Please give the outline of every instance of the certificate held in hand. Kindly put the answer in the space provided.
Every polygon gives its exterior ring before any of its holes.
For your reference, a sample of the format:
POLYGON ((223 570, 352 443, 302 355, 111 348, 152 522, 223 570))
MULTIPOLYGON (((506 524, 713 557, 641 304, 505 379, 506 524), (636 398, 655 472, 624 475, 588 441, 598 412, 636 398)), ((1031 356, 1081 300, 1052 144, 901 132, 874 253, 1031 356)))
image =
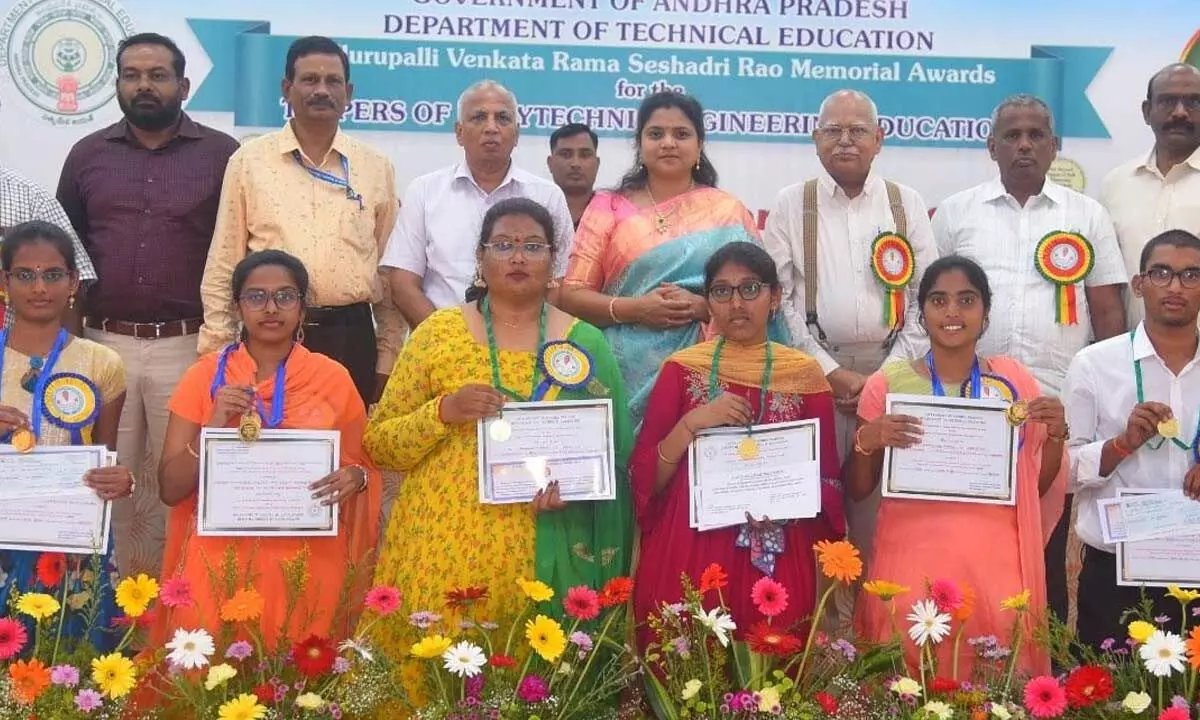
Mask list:
POLYGON ((336 431, 282 430, 264 430, 255 442, 244 442, 237 429, 204 428, 200 440, 200 477, 198 493, 197 533, 202 536, 336 536, 338 532, 337 504, 325 505, 313 498, 310 485, 338 469, 340 462, 340 433, 336 431))
POLYGON ((103 500, 90 488, 83 484, 83 477, 88 470, 113 464, 115 455, 102 446, 39 446, 28 453, 17 452, 6 446, 0 446, 0 549, 104 555, 108 550, 111 504, 103 500))
POLYGON ((884 497, 1008 505, 1016 505, 1018 431, 1007 415, 1011 403, 1003 400, 943 397, 920 395, 889 394, 886 399, 886 413, 912 416, 921 420, 923 433, 920 442, 909 448, 886 448, 884 456, 881 484, 884 497))

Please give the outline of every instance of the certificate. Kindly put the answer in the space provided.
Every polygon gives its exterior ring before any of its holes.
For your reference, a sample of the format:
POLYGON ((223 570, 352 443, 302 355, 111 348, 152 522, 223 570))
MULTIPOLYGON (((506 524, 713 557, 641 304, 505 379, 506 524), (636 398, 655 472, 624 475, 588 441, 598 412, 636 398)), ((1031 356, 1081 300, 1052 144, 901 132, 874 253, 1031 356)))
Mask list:
POLYGON ((886 399, 886 413, 914 416, 922 421, 923 434, 919 444, 907 449, 887 448, 884 455, 882 478, 882 495, 886 497, 1009 505, 1016 504, 1018 429, 1010 425, 1005 415, 1009 403, 1001 400, 941 397, 918 395, 889 394, 886 399))
MULTIPOLYGON (((1117 585, 1163 587, 1174 584, 1189 587, 1200 586, 1200 564, 1195 559, 1200 556, 1200 533, 1118 543, 1116 547, 1117 585)), ((1154 490, 1130 489, 1118 489, 1118 498, 1143 497, 1160 493, 1154 490)))
POLYGON ((111 505, 82 483, 83 476, 89 470, 111 464, 112 454, 104 446, 39 446, 26 455, 5 446, 0 448, 0 548, 6 549, 79 554, 104 554, 108 551, 111 505))
POLYGON ((323 505, 312 497, 311 484, 337 470, 340 465, 340 433, 336 431, 284 430, 263 430, 260 439, 251 443, 243 442, 236 429, 206 428, 201 431, 197 531, 200 536, 336 536, 338 532, 338 504, 323 505))
POLYGON ((561 499, 565 501, 610 500, 615 498, 615 464, 612 402, 608 399, 594 400, 507 403, 501 416, 480 420, 477 425, 478 449, 478 480, 480 503, 505 504, 529 502, 552 481, 557 481, 561 499))
POLYGON ((1181 489, 1139 494, 1098 500, 1100 522, 1104 542, 1110 544, 1164 537, 1200 534, 1200 502, 1196 502, 1185 496, 1181 489))
POLYGON ((701 431, 688 448, 690 484, 691 527, 700 531, 745 524, 747 512, 756 519, 786 520, 816 517, 821 510, 821 492, 819 439, 819 420, 814 419, 801 421, 739 428, 722 427, 701 431), (757 457, 745 460, 739 452, 739 445, 747 440, 748 434, 757 446, 757 457))

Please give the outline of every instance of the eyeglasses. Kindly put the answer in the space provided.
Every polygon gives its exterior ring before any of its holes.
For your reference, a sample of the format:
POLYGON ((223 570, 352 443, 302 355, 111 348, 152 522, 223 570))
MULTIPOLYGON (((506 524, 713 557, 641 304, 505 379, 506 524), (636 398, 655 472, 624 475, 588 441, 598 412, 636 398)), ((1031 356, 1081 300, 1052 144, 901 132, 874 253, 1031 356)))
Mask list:
POLYGON ((1167 111, 1173 111, 1181 102, 1187 112, 1200 110, 1200 94, 1183 95, 1173 94, 1161 94, 1154 98, 1153 103, 1157 109, 1167 111))
POLYGON ((766 285, 760 281, 749 281, 736 286, 726 285, 717 285, 710 288, 708 294, 710 299, 719 303, 727 303, 731 301, 735 291, 743 301, 752 301, 760 295, 766 285))
POLYGON ((53 268, 45 270, 37 270, 25 268, 20 268, 16 270, 5 272, 6 276, 10 281, 20 285, 31 286, 35 284, 39 278, 47 285, 54 285, 62 282, 70 276, 70 272, 61 268, 53 268))
POLYGON ((255 289, 241 293, 240 300, 249 310, 260 311, 265 309, 269 300, 273 299, 274 303, 279 310, 290 310, 298 305, 301 295, 298 290, 291 288, 285 288, 271 292, 255 289))
POLYGON ((512 257, 518 250, 528 258, 539 258, 549 253, 551 249, 550 245, 545 239, 538 236, 531 236, 524 239, 512 238, 505 236, 497 236, 482 246, 487 249, 498 258, 505 259, 512 257))
POLYGON ((818 135, 829 141, 839 141, 847 132, 852 143, 858 143, 867 139, 873 132, 871 128, 860 125, 856 125, 844 128, 836 125, 831 125, 822 127, 816 129, 818 135))
POLYGON ((1178 271, 1162 266, 1153 266, 1146 271, 1145 275, 1154 286, 1165 288, 1170 286, 1175 278, 1179 278, 1181 286, 1186 289, 1195 289, 1200 286, 1200 268, 1186 268, 1178 271))

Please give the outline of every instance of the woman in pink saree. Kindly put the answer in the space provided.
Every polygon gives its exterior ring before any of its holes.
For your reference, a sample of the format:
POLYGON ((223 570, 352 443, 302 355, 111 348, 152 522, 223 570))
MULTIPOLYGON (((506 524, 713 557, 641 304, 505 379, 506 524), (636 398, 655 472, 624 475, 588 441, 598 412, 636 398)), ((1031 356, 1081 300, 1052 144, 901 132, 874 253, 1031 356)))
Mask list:
MULTIPOLYGON (((635 427, 640 426, 647 399, 662 362, 672 354, 712 335, 707 329, 710 318, 703 291, 704 265, 719 247, 738 241, 760 242, 753 216, 739 200, 716 188, 718 174, 704 152, 703 110, 697 100, 677 92, 659 92, 644 99, 637 114, 637 163, 614 192, 598 192, 583 215, 575 237, 560 302, 564 310, 603 329, 626 384, 635 427)), ((771 323, 771 340, 786 341, 786 329, 781 319, 771 323)))

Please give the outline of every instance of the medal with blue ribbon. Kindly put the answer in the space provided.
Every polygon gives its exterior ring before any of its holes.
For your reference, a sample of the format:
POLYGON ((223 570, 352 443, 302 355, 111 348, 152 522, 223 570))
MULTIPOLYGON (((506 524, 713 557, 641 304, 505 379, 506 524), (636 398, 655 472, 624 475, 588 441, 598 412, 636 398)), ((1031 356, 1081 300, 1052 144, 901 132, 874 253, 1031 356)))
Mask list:
MULTIPOLYGON (((963 397, 975 399, 980 398, 983 390, 983 381, 977 356, 973 361, 969 377, 964 383, 963 397)), ((933 396, 946 397, 946 392, 937 372, 933 358, 932 351, 926 353, 925 360, 931 383, 933 396)))
MULTIPOLYGON (((239 424, 238 431, 244 442, 252 442, 257 440, 264 426, 271 429, 278 428, 282 422, 285 404, 286 365, 291 353, 278 364, 274 379, 274 391, 269 413, 260 396, 255 392, 256 410, 251 410, 245 414, 239 424)), ((210 387, 210 397, 214 399, 218 390, 226 384, 226 375, 229 356, 240 346, 235 343, 225 346, 219 357, 213 381, 210 387)))
MULTIPOLYGON (((985 373, 981 375, 982 382, 979 397, 985 399, 1002 400, 1011 403, 1017 401, 1017 392, 1014 385, 1005 378, 993 374, 985 373)), ((970 379, 963 383, 960 392, 963 397, 970 397, 969 392, 970 379)))
MULTIPOLYGON (((1006 419, 1014 426, 1021 425, 1028 413, 1027 403, 1019 399, 1015 386, 1005 378, 992 374, 981 373, 978 357, 973 360, 970 376, 960 385, 960 395, 964 398, 1008 401, 1010 405, 1005 411, 1006 419)), ((934 396, 941 397, 947 396, 944 387, 937 373, 931 351, 926 356, 926 365, 929 373, 934 396)), ((1018 441, 1018 449, 1023 446, 1024 436, 1023 431, 1018 441)))
MULTIPOLYGON (((65 329, 60 329, 53 346, 42 364, 32 391, 33 398, 29 429, 19 428, 11 432, 8 439, 18 452, 27 452, 33 449, 41 435, 41 426, 47 387, 52 371, 69 339, 69 335, 65 329)), ((3 376, 3 361, 8 338, 8 330, 0 330, 0 380, 3 376)), ((99 403, 94 400, 97 413, 99 403)), ((94 393, 95 388, 89 384, 94 393)))
POLYGON ((302 157, 301 153, 298 149, 292 151, 292 155, 296 162, 314 178, 340 188, 344 188, 346 198, 358 203, 360 210, 364 208, 363 196, 353 189, 349 182, 350 174, 349 162, 347 156, 339 154, 344 178, 338 176, 307 164, 302 157))
POLYGON ((594 361, 585 349, 573 342, 565 339, 547 342, 539 348, 538 367, 544 378, 535 390, 531 399, 535 401, 545 399, 548 392, 555 386, 568 390, 579 390, 585 388, 594 377, 594 361))

